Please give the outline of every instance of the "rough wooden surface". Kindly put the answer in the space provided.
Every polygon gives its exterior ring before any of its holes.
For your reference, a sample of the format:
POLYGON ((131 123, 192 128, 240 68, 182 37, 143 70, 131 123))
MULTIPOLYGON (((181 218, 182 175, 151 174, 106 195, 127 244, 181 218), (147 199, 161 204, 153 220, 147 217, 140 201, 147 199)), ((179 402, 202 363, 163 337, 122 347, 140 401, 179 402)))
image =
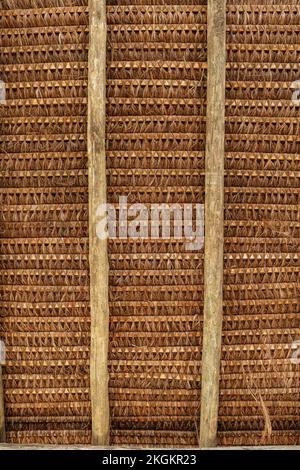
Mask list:
POLYGON ((108 272, 107 241, 97 237, 96 232, 97 218, 96 214, 98 206, 106 203, 106 169, 105 146, 105 110, 106 88, 106 0, 89 0, 90 31, 89 68, 88 91, 89 102, 88 111, 88 147, 89 169, 89 244, 90 278, 91 333, 90 385, 91 389, 92 421, 92 445, 107 445, 109 441, 109 408, 107 359, 108 351, 109 316, 108 297, 108 272))
POLYGON ((2 367, 0 364, 0 442, 5 442, 5 422, 4 403, 4 393, 3 388, 2 371, 2 367))
MULTIPOLYGON (((131 448, 127 447, 92 446, 68 445, 31 445, 5 444, 0 444, 0 450, 10 450, 14 451, 19 450, 36 450, 40 451, 47 450, 45 451, 54 450, 88 450, 86 451, 95 450, 102 451, 109 450, 114 451, 118 450, 131 451, 134 453, 135 450, 160 450, 159 448, 155 448, 139 449, 132 447, 131 448)), ((240 447, 219 447, 215 449, 207 448, 209 449, 200 449, 203 450, 300 450, 300 446, 270 446, 244 447, 240 447)), ((180 449, 179 454, 186 450, 192 451, 196 448, 188 448, 180 449)), ((160 449, 163 451, 164 449, 160 449)))
POLYGON ((200 447, 212 447, 216 445, 219 396, 219 384, 223 297, 223 260, 224 206, 224 130, 225 108, 225 29, 226 19, 225 15, 226 5, 225 0, 208 0, 208 69, 207 102, 206 159, 205 188, 205 251, 204 274, 204 319, 202 365, 201 417, 200 430, 200 447))

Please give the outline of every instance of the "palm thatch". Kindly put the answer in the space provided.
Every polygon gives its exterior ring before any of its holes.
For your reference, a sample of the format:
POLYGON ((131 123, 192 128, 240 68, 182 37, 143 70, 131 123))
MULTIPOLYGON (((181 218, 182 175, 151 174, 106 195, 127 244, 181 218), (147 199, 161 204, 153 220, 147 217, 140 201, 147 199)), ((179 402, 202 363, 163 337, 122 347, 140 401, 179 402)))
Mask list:
MULTIPOLYGON (((6 341, 8 362, 4 373, 7 441, 15 443, 41 443, 88 444, 91 439, 91 415, 89 389, 90 320, 89 315, 87 153, 88 0, 2 0, 0 16, 0 79, 7 83, 7 104, 0 106, 1 245, 0 250, 1 304, 0 337, 6 341)), ((299 107, 291 102, 290 83, 299 79, 300 32, 298 0, 228 0, 226 111, 224 301, 223 340, 219 421, 219 443, 223 445, 300 444, 299 421, 300 368, 290 361, 292 340, 299 339, 299 239, 299 107)), ((107 177, 109 202, 116 203, 118 194, 130 194, 130 202, 204 202, 204 158, 206 123, 206 0, 108 0, 107 127, 107 177)), ((197 446, 200 394, 203 294, 203 251, 188 253, 182 241, 172 240, 111 240, 109 244, 110 280, 110 367, 111 443, 141 446, 197 446)))

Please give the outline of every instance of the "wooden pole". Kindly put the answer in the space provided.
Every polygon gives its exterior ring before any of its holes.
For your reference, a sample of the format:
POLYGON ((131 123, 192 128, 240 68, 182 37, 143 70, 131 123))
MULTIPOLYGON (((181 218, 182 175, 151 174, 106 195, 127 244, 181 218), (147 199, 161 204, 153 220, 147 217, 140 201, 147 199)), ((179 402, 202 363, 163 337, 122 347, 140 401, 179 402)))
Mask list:
POLYGON ((96 236, 96 214, 98 206, 106 203, 106 157, 105 153, 106 91, 106 0, 89 0, 90 41, 89 54, 88 99, 88 149, 89 171, 89 246, 90 280, 91 337, 90 380, 92 416, 92 445, 109 445, 109 426, 108 365, 109 306, 108 301, 108 269, 107 240, 102 240, 96 236))
POLYGON ((0 442, 3 443, 5 442, 5 419, 4 400, 4 392, 3 385, 2 370, 2 366, 0 362, 0 442))
POLYGON ((208 28, 208 65, 206 154, 205 193, 205 248, 204 271, 204 316, 202 362, 201 412, 200 429, 200 447, 214 447, 217 443, 217 432, 219 397, 219 385, 221 350, 223 297, 223 259, 224 215, 224 145, 225 123, 225 75, 226 53, 226 0, 208 0, 208 14, 207 18, 208 28))

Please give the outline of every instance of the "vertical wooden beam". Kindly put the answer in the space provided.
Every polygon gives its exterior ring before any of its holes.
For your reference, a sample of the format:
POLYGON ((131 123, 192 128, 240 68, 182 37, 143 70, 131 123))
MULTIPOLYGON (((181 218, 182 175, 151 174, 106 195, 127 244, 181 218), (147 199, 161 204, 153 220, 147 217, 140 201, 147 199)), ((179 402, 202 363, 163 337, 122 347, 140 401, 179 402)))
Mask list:
POLYGON ((204 316, 202 362, 201 412, 200 429, 200 447, 214 447, 217 443, 217 429, 219 398, 219 385, 222 327, 223 293, 223 253, 224 221, 224 157, 225 111, 225 76, 226 54, 226 0, 208 0, 208 14, 207 18, 208 28, 208 70, 207 93, 206 165, 205 182, 205 250, 204 273, 204 316))
POLYGON ((109 407, 108 384, 108 345, 109 323, 108 286, 108 268, 107 241, 99 239, 96 234, 96 214, 98 206, 106 203, 106 157, 105 153, 106 93, 106 0, 89 0, 90 43, 89 52, 88 99, 88 150, 89 172, 89 246, 90 280, 91 337, 90 378, 92 416, 92 445, 107 445, 109 441, 109 407))
POLYGON ((2 370, 2 366, 0 362, 0 442, 3 443, 5 442, 5 420, 4 401, 4 391, 3 387, 2 370))

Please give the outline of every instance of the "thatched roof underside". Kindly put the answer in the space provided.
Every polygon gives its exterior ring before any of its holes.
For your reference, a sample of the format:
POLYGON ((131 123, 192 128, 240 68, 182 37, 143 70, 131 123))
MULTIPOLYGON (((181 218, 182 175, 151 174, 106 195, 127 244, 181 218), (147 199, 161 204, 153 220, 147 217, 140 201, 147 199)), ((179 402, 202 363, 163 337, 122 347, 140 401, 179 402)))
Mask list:
POLYGON ((300 168, 299 151, 299 106, 292 103, 292 83, 299 78, 300 31, 299 22, 300 7, 297 1, 230 1, 228 7, 226 109, 225 250, 223 351, 219 417, 219 442, 224 445, 299 444, 300 440, 300 367, 291 362, 292 342, 299 339, 300 330, 299 287, 300 262, 299 255, 300 240, 299 221, 299 172, 300 168))
POLYGON ((91 434, 89 384, 89 345, 90 341, 88 258, 88 211, 86 134, 87 128, 87 85, 88 15, 85 1, 32 1, 26 0, 2 1, 8 9, 0 12, 1 50, 1 79, 7 83, 7 104, 0 107, 1 119, 1 263, 1 332, 7 344, 8 361, 4 376, 5 390, 7 441, 17 443, 90 443, 91 434))
MULTIPOLYGON (((0 248, 1 302, 0 334, 7 344, 8 362, 4 376, 8 442, 21 443, 90 443, 91 435, 89 384, 89 340, 88 213, 86 132, 87 125, 88 13, 86 0, 0 0, 0 79, 6 82, 8 103, 0 106, 1 243, 0 248)), ((225 265, 223 346, 219 422, 219 443, 223 445, 300 444, 299 422, 300 370, 291 360, 291 343, 300 336, 299 307, 299 108, 291 102, 291 82, 300 78, 298 65, 300 46, 299 6, 296 1, 228 0, 226 112, 225 265)), ((206 96, 206 0, 108 0, 107 164, 108 200, 117 203, 119 195, 129 195, 129 202, 204 203, 204 167, 206 96)), ((179 240, 117 241, 109 242, 110 284, 110 388, 112 444, 163 446, 197 446, 200 401, 203 285, 203 251, 188 252, 179 240)))

